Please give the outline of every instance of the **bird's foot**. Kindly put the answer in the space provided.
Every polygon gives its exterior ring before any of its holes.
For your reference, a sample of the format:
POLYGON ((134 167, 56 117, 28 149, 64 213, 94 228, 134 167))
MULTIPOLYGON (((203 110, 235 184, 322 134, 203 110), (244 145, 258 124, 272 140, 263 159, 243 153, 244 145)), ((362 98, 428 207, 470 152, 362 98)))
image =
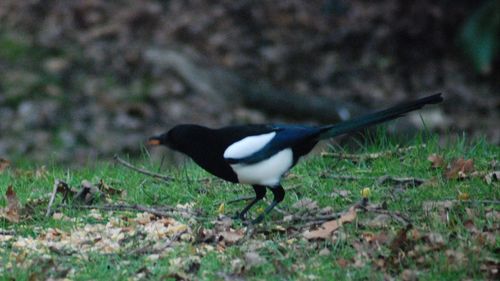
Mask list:
POLYGON ((246 219, 246 214, 244 213, 238 213, 233 216, 232 217, 233 220, 238 220, 245 221, 246 219))
POLYGON ((263 215, 265 214, 262 214, 258 216, 258 217, 251 221, 251 224, 254 225, 258 224, 262 222, 265 216, 263 215))
POLYGON ((245 215, 241 216, 241 214, 238 214, 234 216, 233 219, 238 220, 240 220, 243 225, 245 226, 249 226, 256 225, 262 222, 264 218, 264 216, 262 215, 260 215, 256 218, 252 220, 248 220, 245 215))

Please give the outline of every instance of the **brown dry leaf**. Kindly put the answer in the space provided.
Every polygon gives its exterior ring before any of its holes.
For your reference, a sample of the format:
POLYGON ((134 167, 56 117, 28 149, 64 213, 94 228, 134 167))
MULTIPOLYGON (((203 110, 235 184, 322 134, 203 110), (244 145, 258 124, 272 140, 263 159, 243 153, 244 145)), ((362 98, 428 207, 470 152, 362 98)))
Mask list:
POLYGON ((435 154, 433 154, 428 156, 427 160, 431 162, 431 167, 434 168, 439 168, 447 166, 442 156, 435 154))
POLYGON ((55 212, 52 216, 53 219, 56 220, 70 221, 71 219, 64 214, 59 212, 55 212))
POLYGON ((345 198, 350 197, 348 196, 352 193, 348 190, 336 190, 331 193, 331 196, 335 198, 339 197, 341 198, 345 198))
POLYGON ((459 251, 451 249, 447 249, 445 252, 446 255, 448 260, 448 263, 452 265, 459 266, 466 265, 468 260, 466 256, 463 252, 464 251, 459 251))
POLYGON ((346 267, 351 263, 347 260, 342 258, 338 258, 336 262, 339 267, 344 268, 346 267))
POLYGON ((397 256, 399 251, 404 251, 407 247, 408 242, 408 238, 407 235, 408 231, 412 229, 412 225, 408 225, 403 229, 401 229, 391 243, 389 247, 394 258, 395 257, 397 256))
POLYGON ((495 210, 490 210, 492 211, 488 211, 485 215, 486 218, 491 219, 498 222, 499 220, 500 222, 500 212, 495 210))
POLYGON ((0 173, 2 173, 5 169, 9 167, 11 162, 9 160, 2 158, 0 158, 0 173))
POLYGON ((431 246, 438 248, 442 247, 446 245, 446 242, 442 235, 438 233, 432 232, 430 233, 429 233, 423 237, 428 243, 431 246))
POLYGON ((229 230, 228 231, 224 231, 219 234, 219 237, 228 244, 232 244, 235 243, 244 237, 244 232, 241 230, 237 231, 229 230))
POLYGON ((0 210, 0 216, 3 217, 10 222, 14 223, 18 223, 20 219, 20 217, 19 212, 21 207, 16 194, 11 185, 9 185, 5 194, 7 202, 7 207, 4 208, 0 210))
POLYGON ((311 240, 312 239, 328 239, 334 231, 341 227, 342 224, 354 221, 356 218, 356 207, 352 207, 339 218, 335 220, 324 222, 318 229, 311 231, 308 230, 303 233, 304 238, 311 240))
POLYGON ((496 260, 486 260, 480 267, 480 269, 486 273, 490 279, 491 280, 498 280, 498 279, 500 275, 500 262, 496 260))
POLYGON ((445 173, 445 177, 448 179, 463 179, 468 177, 474 170, 474 161, 471 159, 465 160, 462 158, 458 158, 460 159, 453 160, 445 173))
POLYGON ((258 253, 254 252, 248 252, 243 256, 245 257, 246 267, 248 269, 262 264, 266 263, 266 259, 259 255, 258 253))
POLYGON ((400 276, 401 280, 406 281, 417 281, 418 279, 418 272, 414 270, 406 269, 404 270, 403 270, 400 276))

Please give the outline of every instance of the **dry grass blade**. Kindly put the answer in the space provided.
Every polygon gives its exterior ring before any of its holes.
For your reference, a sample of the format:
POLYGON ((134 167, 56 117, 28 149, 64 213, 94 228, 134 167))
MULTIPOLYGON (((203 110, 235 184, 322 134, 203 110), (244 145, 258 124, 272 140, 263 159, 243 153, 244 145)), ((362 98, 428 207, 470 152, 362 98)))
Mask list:
POLYGON ((408 177, 398 177, 387 175, 377 177, 373 176, 367 176, 345 175, 325 175, 322 177, 341 180, 350 181, 363 180, 367 179, 376 180, 378 184, 382 184, 389 183, 407 185, 418 186, 428 181, 429 180, 424 178, 408 177))

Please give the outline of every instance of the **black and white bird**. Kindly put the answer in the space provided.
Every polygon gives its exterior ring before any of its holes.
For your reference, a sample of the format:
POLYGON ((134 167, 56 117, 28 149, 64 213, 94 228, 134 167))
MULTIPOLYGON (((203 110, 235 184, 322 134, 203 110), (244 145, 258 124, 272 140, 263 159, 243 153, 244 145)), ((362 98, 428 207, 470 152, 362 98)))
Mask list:
POLYGON ((284 199, 285 192, 280 182, 284 174, 297 164, 300 158, 309 153, 319 141, 362 129, 380 123, 400 117, 409 112, 420 109, 425 105, 440 103, 443 99, 440 93, 409 102, 400 104, 385 110, 369 114, 336 124, 323 126, 279 125, 252 125, 230 126, 217 129, 213 129, 198 125, 189 124, 177 125, 167 132, 158 136, 150 137, 148 143, 152 145, 163 145, 185 154, 194 160, 197 164, 210 173, 229 182, 247 184, 252 185, 256 195, 255 199, 246 206, 236 217, 244 220, 249 209, 264 197, 268 188, 272 191, 274 198, 271 204, 251 223, 258 223, 262 221, 265 215, 284 199))

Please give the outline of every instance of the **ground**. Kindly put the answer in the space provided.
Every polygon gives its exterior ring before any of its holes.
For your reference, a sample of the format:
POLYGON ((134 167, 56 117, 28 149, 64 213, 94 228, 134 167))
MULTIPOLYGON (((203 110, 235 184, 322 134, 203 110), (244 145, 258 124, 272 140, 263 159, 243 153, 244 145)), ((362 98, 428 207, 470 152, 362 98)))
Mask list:
MULTIPOLYGON (((239 196, 252 195, 251 187, 223 182, 209 175, 190 162, 178 168, 159 169, 165 179, 138 173, 116 162, 102 162, 89 167, 71 170, 55 165, 38 166, 2 161, 0 179, 0 192, 6 196, 0 200, 0 274, 4 280, 37 280, 66 278, 73 280, 103 279, 242 280, 323 280, 327 279, 360 280, 494 280, 498 278, 499 216, 499 148, 480 140, 460 140, 439 146, 438 137, 420 136, 408 146, 398 146, 395 141, 379 135, 377 143, 366 143, 354 154, 336 148, 305 159, 283 179, 287 192, 285 200, 263 223, 251 228, 229 218, 244 206, 244 201, 229 202, 239 196), (53 203, 49 204, 51 195, 55 195, 53 203)), ((157 172, 159 167, 146 153, 142 159, 133 161, 135 167, 157 172)), ((269 202, 269 198, 250 213, 255 217, 269 202)))

